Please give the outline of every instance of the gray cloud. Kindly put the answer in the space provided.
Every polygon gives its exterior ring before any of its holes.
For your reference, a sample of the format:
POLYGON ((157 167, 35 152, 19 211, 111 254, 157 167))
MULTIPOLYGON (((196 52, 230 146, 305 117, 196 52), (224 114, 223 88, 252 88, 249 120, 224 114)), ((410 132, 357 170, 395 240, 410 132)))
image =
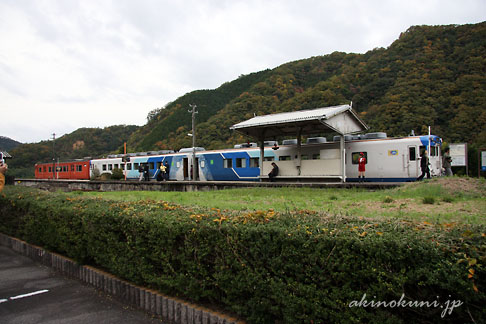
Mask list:
POLYGON ((338 51, 363 53, 376 47, 386 47, 411 25, 476 23, 484 20, 485 0, 413 0, 409 1, 299 0, 195 0, 173 1, 149 0, 133 1, 129 0, 75 1, 53 0, 38 1, 20 0, 1 0, 0 5, 0 108, 4 116, 0 120, 1 135, 25 142, 35 142, 49 138, 51 133, 71 132, 80 127, 102 127, 117 124, 143 124, 148 111, 162 106, 191 90, 214 88, 241 75, 277 66, 290 61, 338 51))

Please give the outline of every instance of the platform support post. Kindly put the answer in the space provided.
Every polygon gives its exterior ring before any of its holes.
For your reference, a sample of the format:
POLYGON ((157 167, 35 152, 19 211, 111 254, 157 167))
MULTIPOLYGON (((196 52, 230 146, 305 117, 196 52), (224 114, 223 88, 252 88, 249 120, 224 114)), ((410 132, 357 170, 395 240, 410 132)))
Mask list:
POLYGON ((341 182, 343 183, 346 182, 346 174, 345 155, 346 157, 345 150, 345 138, 344 134, 341 134, 340 137, 340 142, 341 160, 341 174, 342 178, 341 182))

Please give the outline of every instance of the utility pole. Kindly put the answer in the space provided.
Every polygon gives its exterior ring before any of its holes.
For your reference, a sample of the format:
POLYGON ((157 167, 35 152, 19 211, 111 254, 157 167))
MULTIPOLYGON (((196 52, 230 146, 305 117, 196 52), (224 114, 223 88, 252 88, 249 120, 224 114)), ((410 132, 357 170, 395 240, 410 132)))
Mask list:
POLYGON ((195 141, 196 143, 195 123, 195 114, 198 113, 196 109, 198 105, 194 104, 189 104, 189 105, 192 109, 187 112, 193 113, 192 114, 192 148, 193 152, 192 165, 192 180, 195 181, 196 179, 196 168, 198 167, 196 164, 195 141))
POLYGON ((54 181, 56 173, 55 158, 55 136, 56 134, 54 133, 52 134, 53 138, 52 136, 53 144, 53 172, 52 170, 53 174, 53 178, 52 178, 54 181))

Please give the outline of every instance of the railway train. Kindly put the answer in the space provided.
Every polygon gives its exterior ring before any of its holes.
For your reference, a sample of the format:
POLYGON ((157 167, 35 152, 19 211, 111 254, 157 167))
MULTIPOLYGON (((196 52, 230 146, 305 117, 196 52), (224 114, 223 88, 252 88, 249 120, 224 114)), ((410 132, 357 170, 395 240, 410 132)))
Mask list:
MULTIPOLYGON (((213 150, 205 150, 201 148, 195 148, 195 159, 197 167, 193 168, 193 148, 182 149, 178 152, 166 151, 135 153, 124 155, 114 155, 99 159, 89 159, 58 163, 40 163, 35 165, 35 177, 39 179, 90 179, 95 174, 111 174, 114 169, 122 169, 128 180, 139 180, 139 165, 148 165, 150 180, 156 180, 161 163, 169 162, 169 180, 191 180, 195 168, 195 179, 205 181, 265 181, 273 161, 278 164, 279 174, 276 180, 295 181, 305 180, 312 181, 342 180, 342 163, 339 136, 335 136, 330 142, 324 137, 308 138, 299 151, 296 139, 285 140, 281 143, 274 141, 265 141, 263 171, 260 170, 260 149, 256 143, 240 144, 231 149, 213 150)), ((366 182, 394 182, 415 181, 421 172, 420 163, 420 151, 429 150, 430 175, 438 177, 441 173, 441 139, 434 135, 388 138, 385 133, 371 133, 362 135, 345 135, 345 182, 358 181, 358 159, 361 151, 366 159, 366 182)))

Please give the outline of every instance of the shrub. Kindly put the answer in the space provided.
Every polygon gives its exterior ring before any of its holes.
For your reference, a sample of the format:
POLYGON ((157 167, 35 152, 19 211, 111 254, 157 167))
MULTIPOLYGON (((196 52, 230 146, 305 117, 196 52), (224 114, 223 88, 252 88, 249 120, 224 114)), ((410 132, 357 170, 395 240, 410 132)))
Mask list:
POLYGON ((124 175, 123 170, 119 168, 115 168, 112 172, 111 177, 111 179, 115 180, 119 180, 124 179, 124 175))
POLYGON ((434 204, 435 202, 435 198, 433 197, 428 196, 423 198, 423 203, 426 204, 434 204))
POLYGON ((194 301, 214 304, 240 315, 250 323, 394 323, 469 322, 473 318, 477 323, 486 321, 486 273, 485 226, 452 224, 438 225, 387 220, 379 223, 358 218, 323 215, 303 211, 279 214, 271 210, 232 215, 218 210, 194 210, 161 202, 140 201, 129 203, 69 196, 62 193, 49 193, 23 188, 5 188, 6 195, 0 196, 0 231, 15 236, 86 263, 101 267, 124 279, 194 301), (447 300, 460 300, 463 304, 442 318, 440 307, 350 307, 353 301, 360 302, 365 294, 373 301, 397 301, 404 293, 407 301, 440 301, 443 306, 447 300))
POLYGON ((450 196, 445 196, 442 198, 442 202, 443 201, 447 203, 452 203, 454 200, 454 198, 450 196))

